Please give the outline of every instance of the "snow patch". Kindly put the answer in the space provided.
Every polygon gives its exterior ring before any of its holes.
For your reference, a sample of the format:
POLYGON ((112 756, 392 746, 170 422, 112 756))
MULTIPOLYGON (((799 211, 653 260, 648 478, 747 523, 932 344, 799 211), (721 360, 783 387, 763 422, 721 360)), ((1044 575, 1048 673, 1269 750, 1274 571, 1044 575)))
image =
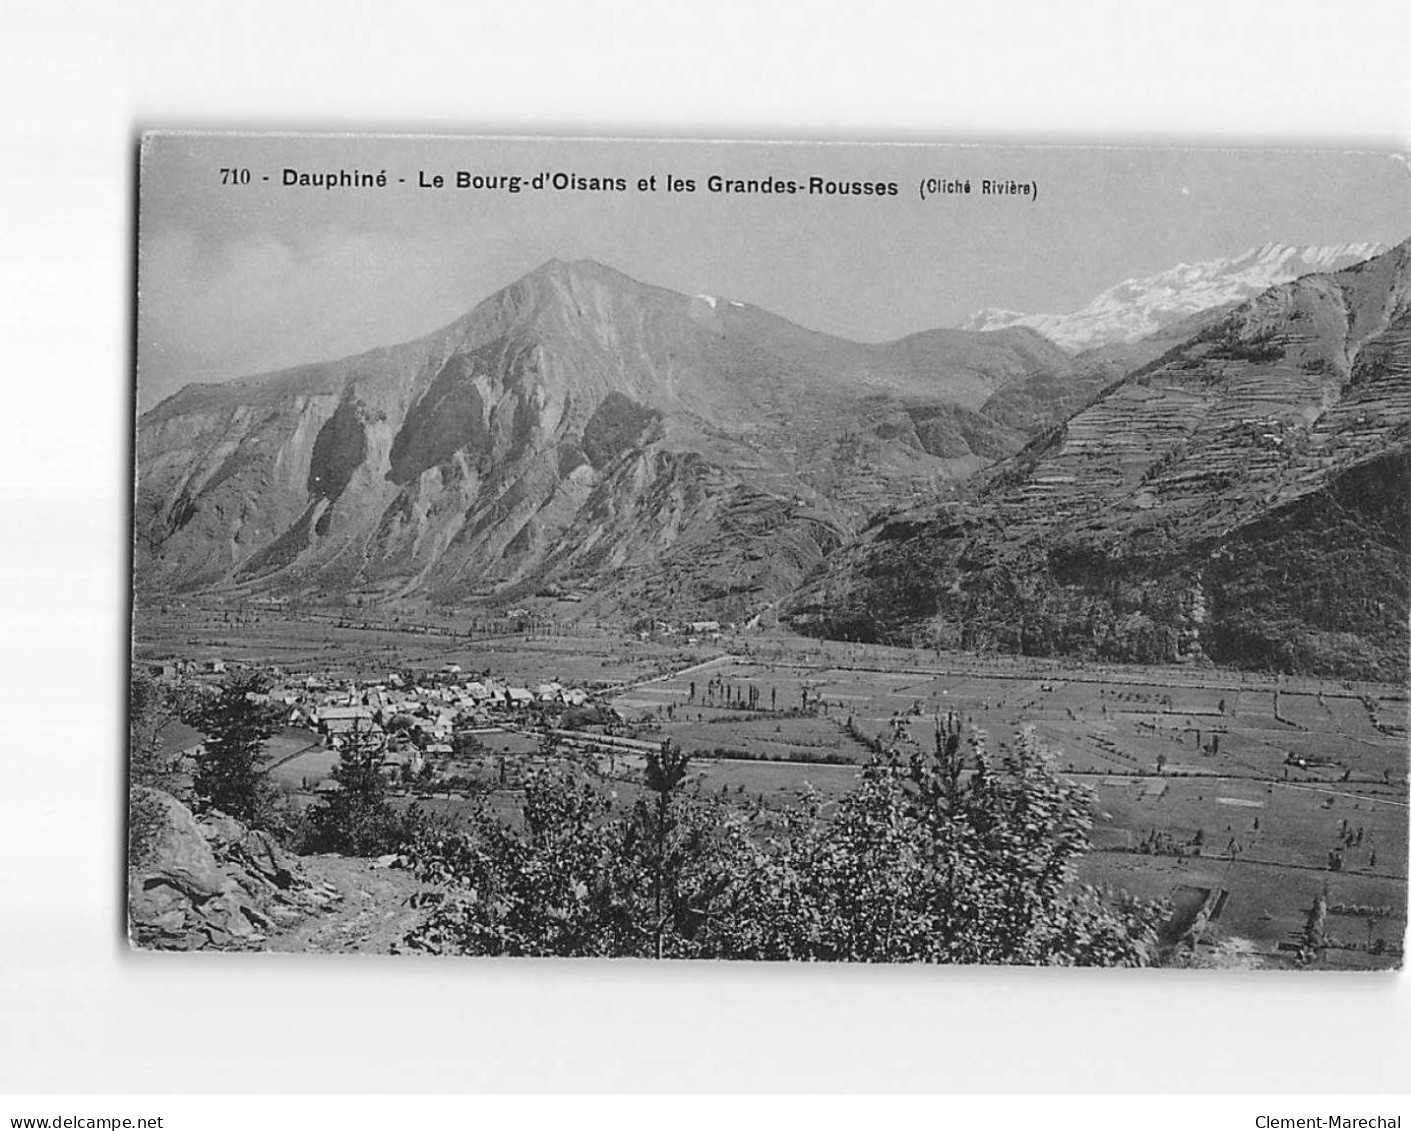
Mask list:
POLYGON ((1064 314, 1032 314, 992 308, 975 313, 959 327, 966 330, 992 330, 1015 326, 1029 326, 1071 351, 1114 342, 1131 341, 1196 312, 1233 301, 1248 300, 1272 286, 1285 283, 1311 272, 1335 270, 1372 257, 1388 249, 1383 245, 1367 241, 1306 248, 1270 242, 1233 257, 1190 264, 1185 262, 1143 280, 1127 279, 1103 292, 1081 310, 1064 314))

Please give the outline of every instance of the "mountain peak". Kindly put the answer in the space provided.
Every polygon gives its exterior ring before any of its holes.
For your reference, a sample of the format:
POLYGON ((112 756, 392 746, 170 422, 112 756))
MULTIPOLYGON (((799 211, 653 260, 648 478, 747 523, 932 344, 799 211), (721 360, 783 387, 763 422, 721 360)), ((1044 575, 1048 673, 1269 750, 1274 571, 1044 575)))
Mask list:
POLYGON ((572 259, 565 259, 557 257, 551 257, 528 274, 533 275, 548 275, 587 272, 593 268, 602 268, 602 264, 588 258, 572 259))
POLYGON ((566 259, 555 257, 547 260, 526 275, 524 279, 553 279, 565 281, 584 281, 589 280, 641 287, 647 285, 594 259, 588 258, 566 259))

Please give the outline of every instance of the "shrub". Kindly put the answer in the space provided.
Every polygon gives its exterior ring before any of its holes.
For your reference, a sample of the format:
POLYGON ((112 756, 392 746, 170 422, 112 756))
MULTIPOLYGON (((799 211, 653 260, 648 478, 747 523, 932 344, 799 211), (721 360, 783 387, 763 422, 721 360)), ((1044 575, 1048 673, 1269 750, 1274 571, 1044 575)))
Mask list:
POLYGON ((387 784, 381 770, 382 756, 380 744, 353 733, 348 738, 331 775, 338 786, 309 814, 308 849, 317 852, 331 852, 355 856, 374 856, 401 850, 415 835, 420 812, 415 806, 407 815, 397 813, 387 801, 387 784))
POLYGON ((417 873, 440 887, 428 900, 429 918, 405 940, 411 948, 453 953, 1111 965, 1143 965, 1155 958, 1160 907, 1073 886, 1073 866, 1088 844, 1090 794, 1059 779, 1052 754, 1026 729, 1009 755, 993 763, 977 733, 964 752, 958 719, 938 728, 934 752, 879 756, 861 772, 858 786, 826 820, 817 806, 743 814, 687 786, 687 758, 667 745, 648 758, 647 793, 623 814, 593 774, 579 767, 539 777, 526 792, 522 824, 509 824, 480 807, 466 833, 424 840, 412 852, 417 873))
POLYGON ((130 869, 141 869, 155 858, 166 819, 166 810, 155 793, 134 789, 129 791, 128 822, 128 843, 127 864, 130 869))

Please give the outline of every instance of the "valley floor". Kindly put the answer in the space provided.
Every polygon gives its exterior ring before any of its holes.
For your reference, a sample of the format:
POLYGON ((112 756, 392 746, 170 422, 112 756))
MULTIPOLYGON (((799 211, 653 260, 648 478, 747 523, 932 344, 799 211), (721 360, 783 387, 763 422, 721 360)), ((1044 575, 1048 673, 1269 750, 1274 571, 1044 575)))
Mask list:
MULTIPOLYGON (((230 619, 195 608, 138 617, 135 657, 140 661, 171 657, 280 667, 288 678, 310 673, 366 681, 406 667, 439 668, 449 663, 512 682, 555 680, 592 687, 647 745, 669 738, 690 754, 702 790, 783 808, 810 796, 825 805, 854 786, 856 771, 877 745, 927 747, 937 718, 952 712, 986 734, 991 754, 999 754, 1021 726, 1031 725, 1058 754, 1059 769, 1095 792, 1093 843, 1080 877, 1208 916, 1204 949, 1213 961, 1273 967, 1292 965, 1309 910, 1321 894, 1328 903, 1327 946, 1318 965, 1346 970, 1400 966, 1407 916, 1407 700, 1405 687, 1187 668, 1142 668, 949 654, 814 640, 769 632, 688 643, 682 636, 645 639, 593 625, 476 639, 449 621, 443 634, 359 626, 356 622, 290 621, 267 614, 230 619)), ((272 941, 271 950, 386 951, 416 917, 405 901, 415 886, 407 872, 316 856, 309 865, 347 895, 338 908, 272 941)), ((541 733, 504 725, 481 734, 486 758, 463 772, 500 775, 485 782, 491 805, 509 812, 519 794, 501 767, 539 759, 541 733)), ((329 771, 329 750, 292 750, 275 775, 293 790, 312 790, 329 771)), ((452 819, 472 802, 451 789, 420 799, 452 819)), ((626 742, 607 755, 616 770, 641 759, 626 742)))

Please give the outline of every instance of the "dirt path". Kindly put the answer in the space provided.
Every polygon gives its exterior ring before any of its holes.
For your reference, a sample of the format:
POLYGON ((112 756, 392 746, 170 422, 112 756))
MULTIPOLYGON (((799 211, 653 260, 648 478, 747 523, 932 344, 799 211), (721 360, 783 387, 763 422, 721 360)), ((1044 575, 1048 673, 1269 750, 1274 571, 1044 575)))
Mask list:
POLYGON ((331 856, 303 857, 301 862, 311 876, 340 890, 344 898, 324 913, 313 915, 270 938, 266 949, 277 952, 351 953, 387 953, 419 919, 422 913, 408 905, 408 899, 423 887, 406 869, 376 867, 370 859, 331 856))
POLYGON ((668 682, 713 666, 731 661, 737 661, 742 658, 734 654, 724 653, 673 672, 669 672, 618 685, 607 689, 603 694, 607 698, 612 699, 654 683, 668 682))

